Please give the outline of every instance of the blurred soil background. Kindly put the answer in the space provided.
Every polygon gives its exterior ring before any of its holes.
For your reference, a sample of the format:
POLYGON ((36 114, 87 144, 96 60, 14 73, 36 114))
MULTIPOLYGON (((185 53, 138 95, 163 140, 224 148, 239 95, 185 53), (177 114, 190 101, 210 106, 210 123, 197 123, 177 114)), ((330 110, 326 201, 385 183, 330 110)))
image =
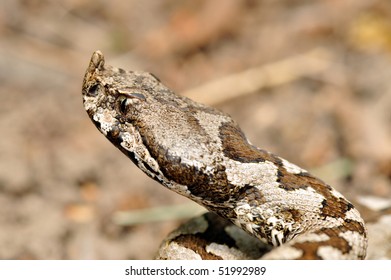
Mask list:
MULTIPOLYGON (((239 123, 251 142, 314 172, 357 204, 365 219, 379 228, 371 229, 368 258, 391 258, 391 114, 391 1, 383 0, 263 0, 224 0, 200 1, 166 0, 161 1, 23 0, 1 0, 0 8, 0 259, 152 259, 165 236, 187 218, 180 217, 184 212, 182 205, 194 209, 194 204, 149 179, 107 141, 92 124, 82 106, 81 87, 83 76, 92 52, 98 49, 104 53, 107 64, 131 70, 145 70, 153 73, 176 92, 217 107, 228 113, 239 123), (158 221, 126 225, 119 215, 120 211, 138 212, 171 205, 182 207, 174 212, 180 216, 163 217, 158 221)), ((141 220, 146 221, 161 218, 147 213, 141 220)), ((167 213, 157 208, 159 214, 167 213)))

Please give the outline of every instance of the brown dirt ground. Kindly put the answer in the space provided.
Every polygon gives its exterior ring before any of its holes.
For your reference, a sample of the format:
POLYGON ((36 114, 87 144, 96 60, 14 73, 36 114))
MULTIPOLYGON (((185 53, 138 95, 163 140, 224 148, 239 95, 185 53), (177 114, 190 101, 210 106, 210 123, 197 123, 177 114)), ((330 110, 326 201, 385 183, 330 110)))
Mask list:
MULTIPOLYGON (((131 210, 187 203, 185 199, 165 189, 148 178, 99 134, 85 113, 81 100, 81 81, 92 51, 100 48, 109 64, 128 69, 146 70, 154 73, 171 88, 180 93, 215 80, 221 82, 221 95, 217 101, 205 88, 203 102, 212 104, 230 114, 240 124, 252 143, 277 154, 307 169, 319 171, 321 177, 354 201, 361 196, 391 198, 391 2, 383 0, 256 1, 250 0, 181 1, 177 0, 151 1, 71 1, 40 1, 4 0, 0 5, 0 83, 0 259, 149 259, 153 257, 162 239, 182 221, 174 220, 126 226, 116 225, 111 218, 118 210, 131 210), (266 82, 246 91, 233 74, 246 74, 248 69, 266 66, 273 66, 258 76, 266 82), (234 81, 230 89, 239 94, 235 97, 225 96, 224 78, 234 81), (318 55, 308 67, 304 62, 314 53, 318 55)), ((247 83, 254 84, 258 78, 250 77, 247 83)), ((370 217, 369 211, 363 208, 363 217, 370 217)))

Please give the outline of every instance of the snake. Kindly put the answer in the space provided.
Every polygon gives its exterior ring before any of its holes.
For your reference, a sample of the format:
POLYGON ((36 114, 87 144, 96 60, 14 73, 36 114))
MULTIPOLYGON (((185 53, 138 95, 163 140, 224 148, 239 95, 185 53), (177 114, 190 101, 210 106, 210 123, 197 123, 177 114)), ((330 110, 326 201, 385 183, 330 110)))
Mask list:
POLYGON ((198 103, 186 97, 178 95, 168 88, 155 75, 141 71, 130 71, 106 65, 102 52, 96 50, 92 55, 83 79, 82 92, 84 108, 92 121, 101 133, 147 175, 167 188, 194 201, 220 217, 241 228, 250 235, 272 246, 270 258, 281 259, 365 259, 368 240, 366 227, 357 209, 338 191, 304 169, 272 153, 252 145, 237 123, 228 115, 212 107, 198 103))

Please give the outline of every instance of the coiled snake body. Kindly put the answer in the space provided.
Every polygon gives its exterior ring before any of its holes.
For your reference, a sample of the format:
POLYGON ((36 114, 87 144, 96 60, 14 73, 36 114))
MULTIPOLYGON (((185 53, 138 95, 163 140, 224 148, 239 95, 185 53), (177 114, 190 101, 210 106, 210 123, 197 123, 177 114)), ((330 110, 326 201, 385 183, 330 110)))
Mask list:
POLYGON ((92 56, 84 78, 82 91, 85 109, 97 128, 119 149, 149 176, 168 188, 189 198, 237 225, 255 237, 276 247, 270 254, 274 258, 305 259, 365 259, 367 242, 366 231, 363 221, 355 207, 338 192, 322 181, 301 168, 275 155, 250 144, 237 124, 227 115, 215 109, 195 102, 187 98, 179 96, 166 87, 155 77, 149 73, 125 70, 105 65, 104 58, 101 52, 96 51, 92 56))

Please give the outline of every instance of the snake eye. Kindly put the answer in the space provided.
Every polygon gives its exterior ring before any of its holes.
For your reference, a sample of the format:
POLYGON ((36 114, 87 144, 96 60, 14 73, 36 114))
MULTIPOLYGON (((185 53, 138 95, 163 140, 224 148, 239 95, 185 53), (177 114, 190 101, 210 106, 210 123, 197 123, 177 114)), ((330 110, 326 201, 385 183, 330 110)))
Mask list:
POLYGON ((93 97, 97 96, 99 88, 99 84, 94 84, 96 85, 92 85, 88 90, 88 91, 87 95, 91 97, 93 97))
POLYGON ((122 114, 126 114, 127 112, 128 104, 128 100, 127 98, 123 98, 120 102, 119 105, 119 109, 122 114))
POLYGON ((130 93, 122 90, 123 91, 118 90, 117 93, 121 95, 118 99, 117 107, 120 113, 124 115, 128 113, 130 107, 136 106, 142 102, 146 101, 146 97, 141 93, 135 92, 130 93))

